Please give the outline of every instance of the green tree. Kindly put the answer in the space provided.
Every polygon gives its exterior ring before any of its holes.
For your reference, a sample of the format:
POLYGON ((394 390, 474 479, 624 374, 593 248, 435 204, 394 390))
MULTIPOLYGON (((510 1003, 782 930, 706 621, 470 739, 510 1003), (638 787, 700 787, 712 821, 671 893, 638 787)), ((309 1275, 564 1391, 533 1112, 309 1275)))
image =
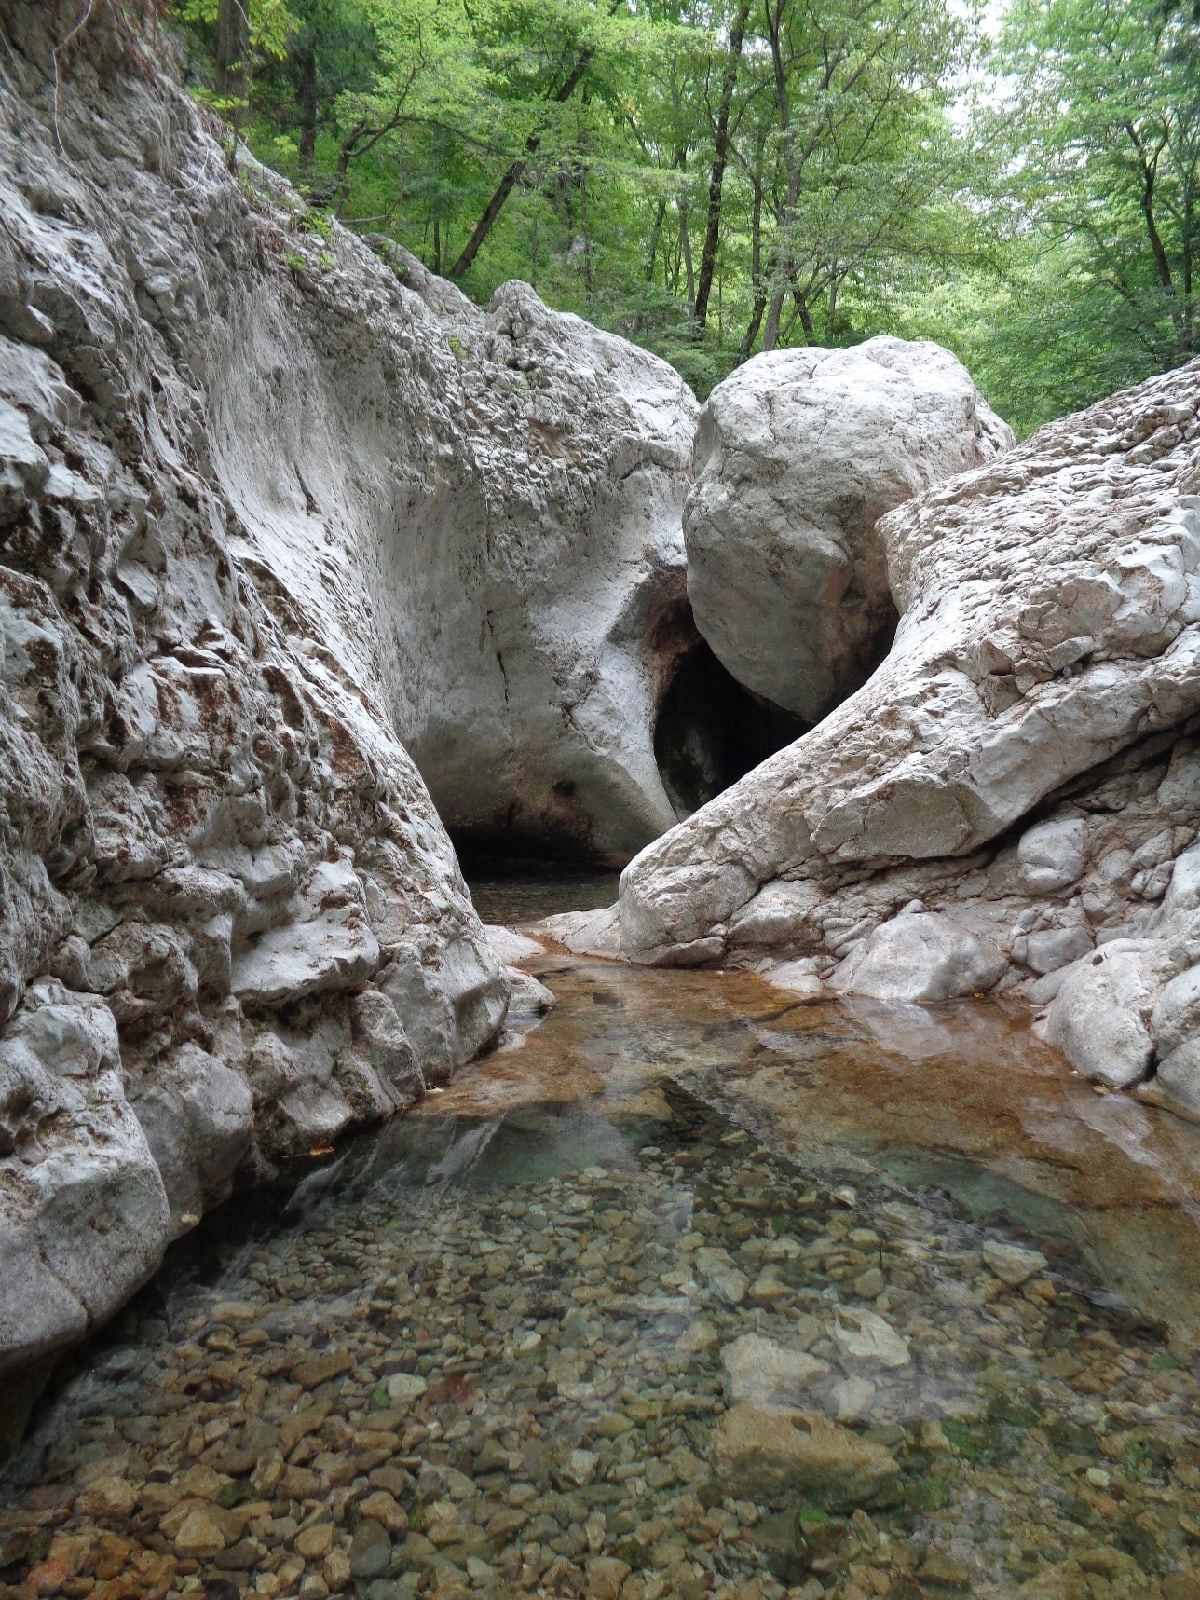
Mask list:
POLYGON ((1016 81, 1014 104, 1004 112, 1004 124, 1021 132, 1013 154, 1013 191, 1022 206, 1021 225, 1043 236, 1052 250, 1068 252, 1087 301, 1108 299, 1112 328, 1107 344, 1123 346, 1130 368, 1170 366, 1200 351, 1195 279, 1200 260, 1200 25, 1189 8, 1164 6, 1161 0, 1016 0, 1005 31, 1001 64, 1016 81))

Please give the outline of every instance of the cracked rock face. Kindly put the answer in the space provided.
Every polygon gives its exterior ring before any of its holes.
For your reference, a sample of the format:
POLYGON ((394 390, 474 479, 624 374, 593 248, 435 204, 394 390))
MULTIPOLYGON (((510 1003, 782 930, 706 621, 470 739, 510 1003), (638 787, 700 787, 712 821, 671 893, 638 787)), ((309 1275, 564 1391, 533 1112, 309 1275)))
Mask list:
POLYGON ((98 12, 63 62, 56 138, 48 89, 51 7, 0 5, 9 45, 0 66, 0 1273, 0 1374, 72 1341, 109 1314, 156 1266, 166 1243, 236 1180, 404 1106, 495 1037, 510 985, 472 908, 449 841, 399 732, 395 683, 433 703, 410 658, 392 671, 394 641, 364 600, 387 612, 380 563, 413 533, 401 510, 443 448, 452 354, 434 314, 361 246, 340 237, 333 281, 312 299, 281 259, 286 215, 272 202, 252 207, 183 93, 161 77, 146 37, 126 31, 119 12, 98 12), (377 432, 418 461, 410 481, 390 481, 365 448, 377 432), (307 470, 325 509, 307 510, 296 472, 307 470), (370 339, 381 344, 373 386, 363 377, 370 339))
POLYGON ((689 475, 697 402, 667 363, 574 317, 549 311, 526 284, 502 285, 486 312, 394 247, 387 265, 339 235, 339 266, 292 279, 278 252, 306 249, 306 237, 279 213, 251 218, 248 241, 275 269, 265 277, 251 264, 215 320, 206 362, 213 461, 238 522, 239 552, 290 607, 324 620, 309 657, 331 679, 373 684, 454 838, 475 848, 562 852, 621 864, 678 818, 664 790, 652 745, 657 712, 678 656, 697 639, 686 613, 681 507, 689 475))
POLYGON ((815 728, 644 851, 624 872, 618 914, 621 948, 635 960, 666 963, 751 962, 809 997, 844 990, 914 1000, 1013 990, 1048 1010, 1044 1028, 1080 1071, 1110 1085, 1131 1084, 1162 1067, 1149 1092, 1200 1109, 1200 1069, 1183 980, 1200 962, 1200 755, 1200 362, 1048 427, 998 461, 949 480, 889 514, 879 525, 901 618, 892 652, 868 683, 815 728))
POLYGON ((797 349, 758 355, 716 387, 702 410, 695 448, 697 478, 684 510, 689 593, 697 625, 724 666, 747 688, 812 724, 862 684, 887 650, 896 621, 878 520, 888 511, 935 483, 993 459, 1013 444, 1013 434, 977 393, 966 369, 950 353, 931 343, 878 337, 847 350, 797 349))

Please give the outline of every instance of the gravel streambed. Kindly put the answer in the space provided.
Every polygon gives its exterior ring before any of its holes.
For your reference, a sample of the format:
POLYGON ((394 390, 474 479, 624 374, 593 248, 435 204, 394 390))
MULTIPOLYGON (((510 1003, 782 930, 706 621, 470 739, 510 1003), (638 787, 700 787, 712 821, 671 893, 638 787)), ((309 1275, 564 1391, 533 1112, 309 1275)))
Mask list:
POLYGON ((803 1171, 676 1087, 666 1120, 531 1104, 491 1117, 410 1118, 306 1175, 282 1212, 235 1202, 178 1248, 163 1274, 80 1359, 0 1483, 0 1596, 5 1600, 161 1600, 174 1595, 301 1597, 575 1595, 607 1600, 1027 1596, 1043 1600, 1200 1600, 1200 1372, 1193 1351, 1111 1305, 1062 1246, 970 1224, 943 1194, 803 1171))

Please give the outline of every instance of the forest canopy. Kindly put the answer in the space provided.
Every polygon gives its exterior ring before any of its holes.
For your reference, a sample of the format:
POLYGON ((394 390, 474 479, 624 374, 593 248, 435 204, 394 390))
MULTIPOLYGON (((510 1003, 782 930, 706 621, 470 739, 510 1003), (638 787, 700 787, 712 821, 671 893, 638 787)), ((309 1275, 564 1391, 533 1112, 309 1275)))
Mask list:
POLYGON ((879 332, 937 339, 964 359, 984 393, 1019 432, 1188 359, 1200 350, 1195 278, 1200 250, 1200 11, 1188 0, 1011 0, 973 12, 963 0, 175 0, 191 88, 225 117, 230 138, 295 181, 312 205, 361 233, 396 240, 483 303, 504 279, 527 278, 550 305, 573 310, 665 355, 701 395, 749 354, 796 344, 847 345, 879 332))

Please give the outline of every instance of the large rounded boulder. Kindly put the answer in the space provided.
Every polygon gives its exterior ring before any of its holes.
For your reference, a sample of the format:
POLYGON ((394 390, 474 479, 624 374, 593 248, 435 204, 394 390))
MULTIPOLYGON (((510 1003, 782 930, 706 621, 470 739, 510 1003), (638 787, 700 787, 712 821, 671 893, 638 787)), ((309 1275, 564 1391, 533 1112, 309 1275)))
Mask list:
POLYGON ((882 515, 934 483, 987 462, 1013 444, 1012 432, 981 399, 961 362, 935 344, 879 337, 851 349, 798 349, 761 354, 716 387, 703 410, 695 451, 697 478, 685 508, 689 595, 697 626, 725 667, 744 686, 807 722, 816 722, 863 683, 888 649, 896 619, 877 522, 882 515))

